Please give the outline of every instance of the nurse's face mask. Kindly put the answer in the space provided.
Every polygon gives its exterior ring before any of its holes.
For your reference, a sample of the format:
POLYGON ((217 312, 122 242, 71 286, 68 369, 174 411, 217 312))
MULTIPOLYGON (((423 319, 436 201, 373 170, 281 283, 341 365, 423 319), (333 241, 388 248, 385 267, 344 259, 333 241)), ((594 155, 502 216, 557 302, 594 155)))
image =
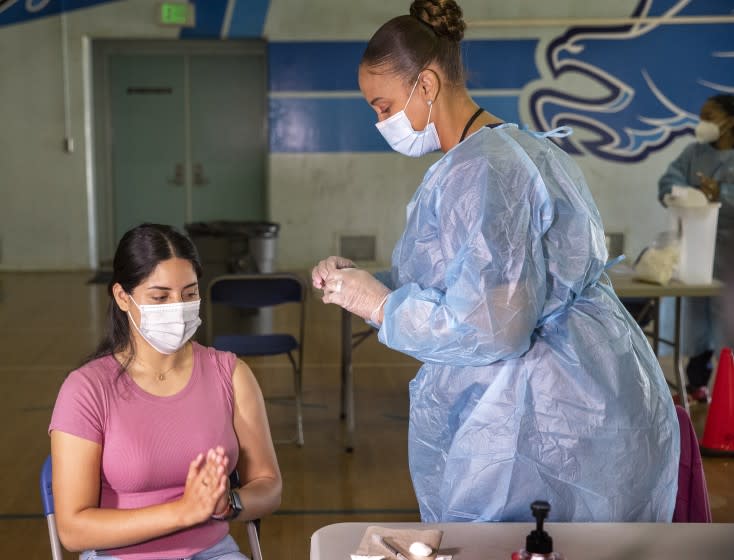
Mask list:
POLYGON ((410 121, 405 112, 419 81, 419 76, 412 89, 407 102, 402 110, 384 121, 376 123, 376 127, 393 150, 410 157, 418 157, 440 149, 440 143, 437 131, 434 123, 430 121, 432 108, 432 102, 428 101, 429 109, 427 126, 421 131, 414 130, 410 121))
POLYGON ((129 294, 129 298, 140 311, 140 326, 137 325, 129 311, 128 315, 133 325, 140 335, 156 350, 162 354, 172 354, 178 351, 193 335, 201 323, 199 316, 200 300, 185 302, 165 304, 138 305, 129 294))
POLYGON ((704 105, 701 112, 700 119, 694 130, 695 136, 698 142, 703 143, 712 143, 716 141, 731 128, 733 119, 713 100, 709 100, 704 105))
POLYGON ((694 131, 696 139, 700 143, 709 143, 716 142, 721 136, 720 126, 714 122, 706 120, 701 120, 696 126, 694 131))

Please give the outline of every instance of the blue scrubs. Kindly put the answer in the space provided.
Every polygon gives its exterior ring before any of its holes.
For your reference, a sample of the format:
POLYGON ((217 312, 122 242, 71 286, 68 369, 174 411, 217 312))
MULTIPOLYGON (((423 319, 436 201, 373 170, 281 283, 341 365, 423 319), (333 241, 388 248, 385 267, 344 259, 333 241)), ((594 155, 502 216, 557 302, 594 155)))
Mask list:
MULTIPOLYGON (((665 195, 671 192, 672 186, 683 186, 696 187, 700 185, 699 172, 719 181, 721 207, 718 220, 714 269, 714 277, 723 279, 726 266, 726 258, 731 259, 734 252, 734 149, 718 150, 710 144, 696 143, 689 144, 677 158, 673 161, 659 181, 658 196, 661 204, 665 195)), ((708 351, 719 349, 723 344, 723 324, 720 307, 713 298, 683 298, 682 309, 681 352, 689 356, 696 356, 708 351)), ((669 340, 673 338, 674 324, 674 310, 672 300, 664 302, 661 315, 661 335, 669 340)), ((697 375, 702 378, 698 381, 691 380, 693 385, 706 384, 707 378, 697 375)))
POLYGON ((680 433, 671 397, 658 364, 644 336, 605 281, 606 241, 599 214, 578 165, 552 142, 508 124, 494 129, 484 128, 460 143, 430 168, 407 208, 407 226, 394 251, 389 285, 394 290, 387 300, 379 338, 387 346, 418 358, 424 364, 410 386, 409 462, 423 521, 531 521, 530 502, 539 499, 550 501, 556 521, 671 521, 676 496, 680 433))

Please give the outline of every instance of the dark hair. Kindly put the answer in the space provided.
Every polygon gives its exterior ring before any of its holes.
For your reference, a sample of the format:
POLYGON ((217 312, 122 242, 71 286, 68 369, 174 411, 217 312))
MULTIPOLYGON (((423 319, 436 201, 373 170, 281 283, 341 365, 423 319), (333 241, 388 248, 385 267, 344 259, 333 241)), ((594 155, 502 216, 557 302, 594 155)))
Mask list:
POLYGON ((435 61, 443 71, 451 84, 464 84, 464 71, 461 59, 460 43, 466 27, 461 9, 455 0, 413 0, 410 9, 410 15, 399 16, 390 20, 379 28, 370 40, 360 63, 369 66, 385 66, 388 70, 404 78, 406 82, 414 81, 422 70, 435 61))
POLYGON ((709 98, 708 101, 712 101, 718 105, 728 116, 734 116, 734 95, 719 94, 709 98))
POLYGON ((115 301, 112 289, 117 282, 129 294, 149 276, 160 262, 176 257, 187 260, 191 263, 198 278, 202 276, 202 269, 196 248, 190 239, 170 226, 157 224, 145 223, 126 232, 118 244, 113 261, 113 274, 108 286, 109 298, 106 333, 95 351, 85 362, 124 351, 129 350, 128 360, 119 368, 122 373, 134 358, 135 350, 128 320, 127 314, 120 309, 115 301))

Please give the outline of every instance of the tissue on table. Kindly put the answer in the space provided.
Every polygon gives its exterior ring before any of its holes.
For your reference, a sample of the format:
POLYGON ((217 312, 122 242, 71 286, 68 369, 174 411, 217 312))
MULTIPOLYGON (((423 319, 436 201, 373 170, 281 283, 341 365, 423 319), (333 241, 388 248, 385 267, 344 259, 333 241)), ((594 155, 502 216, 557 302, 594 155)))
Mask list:
POLYGON ((422 542, 431 547, 434 553, 426 558, 435 560, 444 532, 438 529, 395 529, 377 526, 369 526, 365 531, 355 555, 381 555, 390 560, 395 560, 395 556, 391 554, 388 550, 378 543, 374 542, 373 535, 380 535, 407 557, 412 559, 417 558, 409 552, 411 544, 417 541, 422 542))

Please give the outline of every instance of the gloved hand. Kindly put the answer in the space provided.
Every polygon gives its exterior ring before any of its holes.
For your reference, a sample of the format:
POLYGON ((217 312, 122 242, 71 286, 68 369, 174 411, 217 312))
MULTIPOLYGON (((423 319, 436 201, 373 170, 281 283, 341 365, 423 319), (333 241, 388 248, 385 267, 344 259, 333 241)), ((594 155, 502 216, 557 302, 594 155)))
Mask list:
POLYGON ((324 295, 322 299, 324 303, 334 303, 350 312, 374 323, 381 324, 383 319, 382 310, 390 290, 367 271, 354 268, 346 268, 330 272, 324 286, 324 295))
POLYGON ((700 172, 696 173, 699 178, 700 184, 699 186, 701 190, 710 202, 718 202, 720 198, 720 192, 721 190, 719 182, 711 177, 707 176, 700 172))
POLYGON ((325 286, 327 278, 331 272, 346 268, 357 268, 354 262, 348 259, 338 256, 331 256, 326 259, 319 262, 312 270, 312 283, 315 288, 323 290, 325 286))

